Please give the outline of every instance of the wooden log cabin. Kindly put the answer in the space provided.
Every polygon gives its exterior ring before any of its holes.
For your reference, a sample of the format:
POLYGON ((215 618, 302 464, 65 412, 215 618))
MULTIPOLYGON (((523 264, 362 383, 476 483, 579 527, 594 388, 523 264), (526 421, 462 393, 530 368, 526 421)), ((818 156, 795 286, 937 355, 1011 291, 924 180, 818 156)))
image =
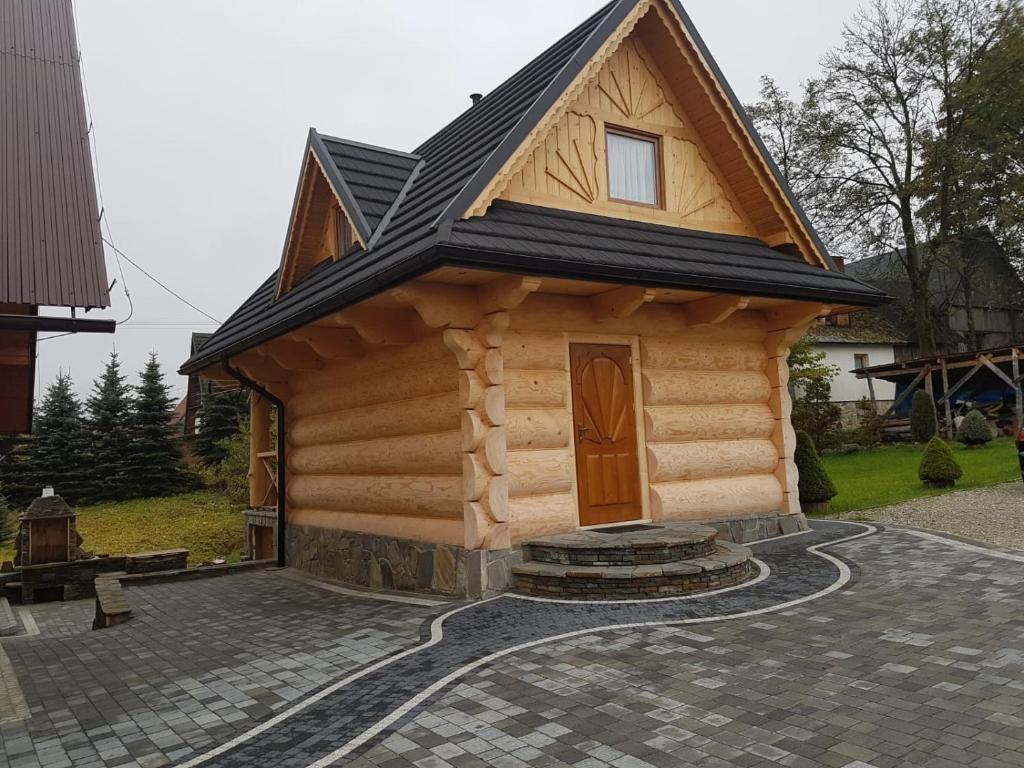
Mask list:
POLYGON ((739 521, 734 538, 794 529, 801 521, 786 362, 789 347, 817 317, 882 303, 883 293, 837 270, 681 6, 673 0, 614 0, 410 153, 329 137, 310 129, 281 265, 183 367, 181 372, 237 380, 252 388, 252 503, 277 506, 279 561, 326 576, 377 586, 474 595, 503 588, 519 542, 589 526, 640 521, 739 521), (276 455, 270 441, 271 407, 278 418, 276 455), (274 455, 279 481, 263 466, 274 455))

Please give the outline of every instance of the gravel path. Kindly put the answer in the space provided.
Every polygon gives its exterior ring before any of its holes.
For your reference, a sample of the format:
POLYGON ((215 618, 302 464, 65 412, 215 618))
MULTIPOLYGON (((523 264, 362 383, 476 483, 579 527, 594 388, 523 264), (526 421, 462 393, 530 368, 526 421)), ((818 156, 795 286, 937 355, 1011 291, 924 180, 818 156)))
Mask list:
POLYGON ((981 488, 953 492, 939 496, 924 498, 892 506, 860 511, 844 515, 846 519, 869 519, 880 523, 932 529, 985 542, 997 546, 1024 550, 1024 483, 1014 482, 981 488))

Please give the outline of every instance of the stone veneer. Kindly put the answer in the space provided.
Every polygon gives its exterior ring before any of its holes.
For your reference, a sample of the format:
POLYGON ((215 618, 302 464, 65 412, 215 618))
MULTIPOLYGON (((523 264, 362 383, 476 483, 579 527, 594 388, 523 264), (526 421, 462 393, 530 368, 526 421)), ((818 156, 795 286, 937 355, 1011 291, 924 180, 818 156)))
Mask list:
POLYGON ((733 519, 699 521, 700 525, 712 527, 718 531, 717 541, 727 541, 743 544, 809 530, 806 518, 802 513, 792 514, 767 515, 733 519))
MULTIPOLYGON (((365 533, 292 524, 286 528, 286 564, 315 576, 373 588, 432 593, 456 597, 478 598, 492 596, 513 587, 512 568, 523 563, 523 551, 518 547, 506 550, 484 551, 365 533)), ((769 515, 730 520, 703 521, 699 524, 716 529, 718 542, 744 543, 809 529, 803 514, 792 515, 769 515)), ((741 565, 736 569, 722 574, 723 581, 706 584, 694 584, 695 588, 711 588, 745 580, 751 572, 741 565)))
POLYGON ((317 576, 374 588, 434 593, 462 597, 481 597, 505 590, 511 585, 511 564, 522 557, 517 550, 504 550, 493 552, 478 550, 471 551, 456 546, 401 539, 387 536, 293 524, 288 526, 286 532, 286 548, 287 564, 317 576))

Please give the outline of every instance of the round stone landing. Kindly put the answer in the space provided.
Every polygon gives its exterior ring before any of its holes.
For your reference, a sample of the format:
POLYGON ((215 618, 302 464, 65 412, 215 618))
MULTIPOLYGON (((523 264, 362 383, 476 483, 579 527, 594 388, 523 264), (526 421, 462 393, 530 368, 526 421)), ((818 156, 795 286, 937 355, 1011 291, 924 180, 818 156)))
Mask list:
POLYGON ((516 591, 537 596, 566 599, 639 599, 677 596, 737 585, 751 578, 755 571, 749 549, 734 543, 716 541, 717 531, 712 528, 690 524, 666 524, 589 530, 538 539, 523 545, 525 562, 513 568, 516 591))
POLYGON ((714 555, 716 548, 717 529, 698 525, 658 525, 650 524, 594 529, 546 537, 524 544, 524 559, 538 562, 567 565, 586 565, 601 566, 661 564, 714 555))

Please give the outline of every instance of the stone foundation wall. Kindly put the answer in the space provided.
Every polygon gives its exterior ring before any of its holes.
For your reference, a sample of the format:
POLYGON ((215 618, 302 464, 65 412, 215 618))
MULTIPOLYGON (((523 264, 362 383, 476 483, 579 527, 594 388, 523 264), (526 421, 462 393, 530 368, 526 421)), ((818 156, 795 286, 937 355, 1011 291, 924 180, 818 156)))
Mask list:
MULTIPOLYGON (((842 429, 849 430, 856 429, 859 425, 858 401, 838 401, 834 404, 839 405, 841 417, 840 421, 842 429)), ((879 414, 884 414, 892 404, 893 400, 878 400, 874 403, 879 414)))
POLYGON ((744 544, 755 541, 808 530, 809 527, 805 516, 801 513, 795 514, 782 514, 733 519, 700 521, 700 524, 712 527, 718 530, 718 540, 744 544))
POLYGON ((491 551, 469 550, 457 546, 416 541, 371 534, 300 525, 288 525, 286 549, 287 564, 313 575, 373 588, 433 593, 449 596, 479 597, 506 589, 511 581, 510 559, 515 559, 515 552, 508 550, 491 551))

